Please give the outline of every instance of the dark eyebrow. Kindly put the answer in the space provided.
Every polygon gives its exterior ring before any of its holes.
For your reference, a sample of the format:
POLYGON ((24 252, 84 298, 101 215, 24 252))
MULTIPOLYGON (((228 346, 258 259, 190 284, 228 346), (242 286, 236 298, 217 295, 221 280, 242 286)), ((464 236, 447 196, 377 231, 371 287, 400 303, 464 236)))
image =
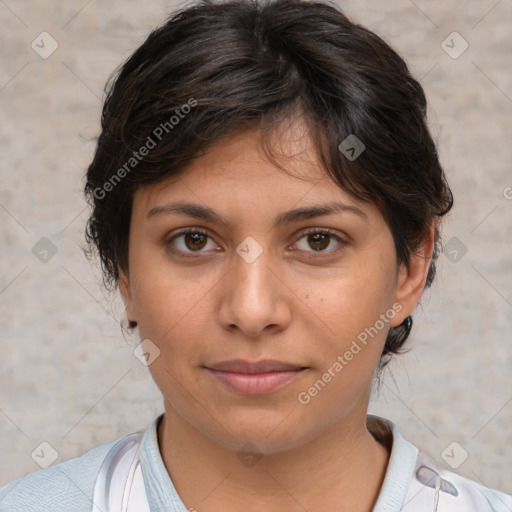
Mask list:
POLYGON ((354 206, 339 202, 330 202, 330 203, 301 207, 284 212, 277 217, 275 224, 275 226, 309 219, 324 215, 339 213, 351 213, 357 215, 363 219, 368 220, 367 215, 360 209, 354 206))
MULTIPOLYGON (((281 213, 275 220, 274 227, 314 218, 319 216, 340 213, 352 213, 368 221, 367 215, 357 207, 338 202, 332 202, 311 206, 300 207, 281 213)), ((229 222, 211 208, 197 204, 182 202, 175 202, 152 208, 147 215, 147 218, 157 215, 166 214, 183 214, 201 220, 218 223, 229 227, 229 222)))
POLYGON ((166 214, 183 214, 197 219, 214 222, 228 226, 229 224, 226 220, 212 209, 211 208, 196 204, 181 202, 176 202, 174 203, 170 203, 152 208, 147 215, 147 218, 157 215, 166 214))

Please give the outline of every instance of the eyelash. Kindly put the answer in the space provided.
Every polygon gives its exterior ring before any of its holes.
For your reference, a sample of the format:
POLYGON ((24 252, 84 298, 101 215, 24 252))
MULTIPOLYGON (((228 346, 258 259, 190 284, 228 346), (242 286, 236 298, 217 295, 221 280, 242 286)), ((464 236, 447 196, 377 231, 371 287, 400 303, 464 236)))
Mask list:
MULTIPOLYGON (((306 256, 308 257, 319 258, 316 255, 328 254, 330 256, 337 254, 340 251, 348 244, 348 241, 336 234, 334 231, 327 228, 310 228, 301 232, 296 243, 304 237, 313 234, 319 234, 328 235, 333 238, 338 242, 339 246, 338 248, 332 250, 306 251, 305 252, 314 254, 315 256, 306 256)), ((172 244, 177 237, 191 233, 204 235, 205 236, 212 240, 209 234, 209 232, 201 228, 185 228, 165 240, 165 244, 173 253, 186 258, 195 258, 194 254, 201 254, 203 251, 183 251, 175 249, 172 244)))

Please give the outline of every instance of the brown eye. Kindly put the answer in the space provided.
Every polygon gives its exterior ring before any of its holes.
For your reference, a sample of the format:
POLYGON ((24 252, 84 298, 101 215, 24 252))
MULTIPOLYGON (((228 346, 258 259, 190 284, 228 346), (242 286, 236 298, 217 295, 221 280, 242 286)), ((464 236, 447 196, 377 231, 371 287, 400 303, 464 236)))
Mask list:
POLYGON ((317 233, 313 234, 308 234, 308 243, 310 247, 316 251, 323 250, 328 247, 330 240, 330 235, 322 233, 317 233))
POLYGON ((302 236, 296 244, 297 248, 302 251, 308 253, 316 253, 328 255, 333 255, 343 248, 348 242, 330 230, 326 229, 314 228, 302 233, 302 236))
POLYGON ((211 239, 206 231, 196 228, 189 228, 191 229, 184 230, 168 238, 165 243, 168 248, 174 253, 185 256, 195 253, 201 254, 207 252, 207 249, 211 249, 216 250, 217 246, 211 239), (210 242, 211 246, 207 247, 210 242))
POLYGON ((184 238, 184 243, 187 248, 193 251, 202 249, 206 244, 207 236, 203 234, 199 233, 187 233, 183 234, 184 238))

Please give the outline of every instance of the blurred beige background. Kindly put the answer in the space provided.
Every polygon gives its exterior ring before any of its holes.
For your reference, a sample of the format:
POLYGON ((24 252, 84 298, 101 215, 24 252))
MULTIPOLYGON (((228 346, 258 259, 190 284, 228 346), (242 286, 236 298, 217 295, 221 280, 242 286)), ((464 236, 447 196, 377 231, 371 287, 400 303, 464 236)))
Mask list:
MULTIPOLYGON (((81 250, 87 210, 82 197, 83 175, 91 158, 98 130, 103 86, 109 74, 144 40, 146 34, 177 5, 161 0, 134 1, 65 0, 59 1, 0 0, 1 61, 0 72, 0 244, 2 252, 0 274, 0 486, 39 467, 30 455, 44 441, 52 446, 59 462, 81 454, 95 446, 146 426, 162 409, 161 398, 147 370, 132 353, 139 340, 123 338, 119 325, 124 309, 102 289, 98 267, 89 265, 81 250)), ((455 196, 455 207, 444 228, 445 254, 440 255, 438 280, 416 312, 410 353, 397 359, 386 376, 380 395, 374 398, 369 411, 395 420, 405 437, 442 463, 449 460, 459 473, 512 494, 512 225, 512 0, 431 2, 427 0, 338 1, 347 14, 380 34, 406 58, 414 75, 421 79, 431 105, 430 123, 455 196)))

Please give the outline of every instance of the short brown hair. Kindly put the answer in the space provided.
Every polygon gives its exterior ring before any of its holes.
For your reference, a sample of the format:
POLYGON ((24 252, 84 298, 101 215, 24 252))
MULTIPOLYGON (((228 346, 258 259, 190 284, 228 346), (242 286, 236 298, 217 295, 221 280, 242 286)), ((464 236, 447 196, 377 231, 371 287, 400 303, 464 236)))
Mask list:
MULTIPOLYGON (((267 136, 284 120, 300 115, 307 124, 320 160, 327 174, 341 187, 363 200, 372 201, 378 206, 393 235, 398 263, 409 264, 411 254, 420 246, 435 221, 435 246, 426 286, 430 286, 435 276, 435 264, 440 248, 440 235, 437 221, 452 208, 453 198, 426 123, 426 99, 422 87, 411 75, 405 62, 386 42, 369 30, 352 22, 333 4, 326 1, 288 0, 202 0, 194 5, 177 11, 161 26, 153 31, 112 77, 106 87, 106 97, 102 114, 102 128, 93 160, 88 169, 85 195, 93 209, 85 231, 89 247, 98 251, 101 260, 105 285, 112 290, 118 283, 120 269, 128 271, 128 241, 133 194, 138 187, 159 182, 184 170, 193 159, 223 138, 252 127, 267 136), (343 143, 351 136, 363 151, 357 158, 343 150, 343 143)), ((410 332, 409 322, 390 330, 381 359, 381 367, 389 360, 388 354, 399 352, 410 332)))

